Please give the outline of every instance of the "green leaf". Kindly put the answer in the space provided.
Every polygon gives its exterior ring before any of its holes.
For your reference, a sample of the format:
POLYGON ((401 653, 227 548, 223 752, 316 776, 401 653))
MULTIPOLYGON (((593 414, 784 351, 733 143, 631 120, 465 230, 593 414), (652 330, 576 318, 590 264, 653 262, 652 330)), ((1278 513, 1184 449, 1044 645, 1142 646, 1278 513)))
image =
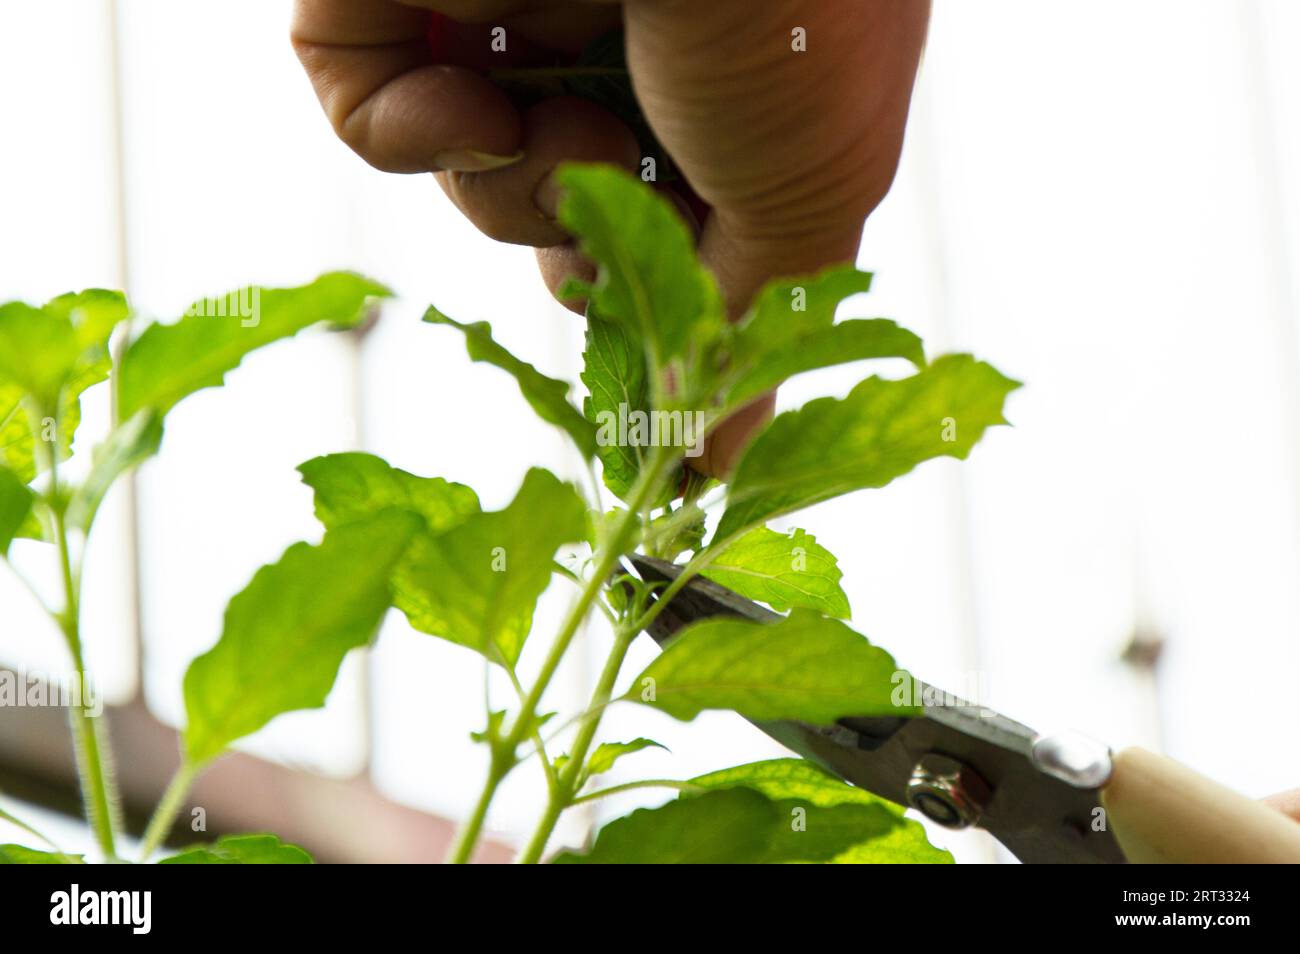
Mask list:
POLYGON ((46 466, 45 455, 36 454, 36 432, 52 443, 57 435, 59 459, 68 458, 80 417, 80 396, 86 389, 107 379, 110 366, 108 340, 115 326, 129 314, 128 304, 120 293, 95 289, 62 295, 38 309, 17 301, 0 306, 0 462, 27 484, 46 466), (43 420, 32 421, 33 414, 57 418, 57 426, 43 420))
POLYGON ((474 514, 440 535, 419 534, 394 577, 395 601, 415 629, 474 649, 494 662, 514 666, 530 629, 536 602, 551 580, 553 555, 562 544, 584 540, 587 516, 585 505, 577 490, 544 469, 531 468, 514 500, 502 511, 474 514))
POLYGON ((710 790, 740 786, 753 788, 774 799, 792 798, 805 800, 820 807, 848 803, 876 805, 900 817, 905 813, 903 807, 848 783, 813 762, 799 758, 780 758, 744 764, 719 770, 691 779, 691 785, 710 790))
POLYGON ((311 855, 299 847, 282 842, 275 835, 241 835, 221 837, 214 844, 193 846, 176 855, 159 860, 159 864, 312 864, 311 855))
POLYGON ((849 716, 907 716, 919 713, 919 707, 895 705, 890 695, 901 671, 891 656, 843 623, 797 608, 789 617, 767 624, 735 619, 708 619, 689 626, 670 642, 665 649, 637 678, 626 698, 651 705, 687 722, 706 709, 733 710, 756 721, 793 719, 824 725, 849 716))
POLYGON ((38 850, 15 844, 0 844, 0 865, 7 864, 84 864, 84 856, 76 855, 38 850))
POLYGON ((728 391, 727 404, 734 406, 748 402, 796 374, 844 363, 875 358, 903 358, 922 368, 926 362, 920 337, 886 319, 855 319, 834 324, 836 308, 847 297, 868 291, 873 276, 846 266, 833 268, 814 276, 778 281, 765 286, 747 316, 737 328, 732 347, 731 371, 738 376, 728 391))
POLYGON ((488 363, 505 371, 514 377, 524 398, 541 418, 567 432, 584 457, 589 459, 597 452, 594 428, 569 400, 570 384, 542 374, 532 365, 517 358, 493 339, 490 323, 484 322, 462 324, 430 306, 423 319, 427 323, 450 325, 465 334, 467 352, 473 361, 488 363))
MULTIPOLYGON (((685 552, 697 552, 703 549, 703 542, 707 534, 707 516, 704 510, 693 504, 684 503, 677 511, 668 509, 651 521, 651 532, 646 545, 654 555, 671 562, 685 552)), ((688 475, 695 476, 693 471, 688 471, 688 475)))
POLYGON ((323 275, 308 285, 290 289, 246 288, 219 298, 197 301, 180 321, 169 325, 152 324, 126 349, 119 371, 119 420, 127 420, 147 406, 164 415, 179 401, 200 389, 222 385, 226 373, 239 365, 246 354, 319 322, 350 328, 364 319, 369 300, 390 296, 389 290, 373 281, 351 273, 336 272, 323 275))
MULTIPOLYGON (((582 380, 590 393, 584 401, 584 412, 591 425, 597 427, 612 414, 616 421, 620 416, 620 407, 625 408, 625 414, 650 410, 650 398, 647 386, 645 356, 642 348, 621 324, 601 319, 589 308, 582 380)), ((627 500, 639 474, 643 458, 643 448, 629 442, 609 441, 598 437, 596 453, 601 462, 604 484, 620 499, 627 500)))
MULTIPOLYGON (((505 732, 505 722, 509 712, 505 710, 494 710, 488 713, 487 725, 484 730, 471 732, 470 737, 473 741, 495 747, 504 742, 509 733, 505 732)), ((534 712, 521 736, 524 740, 530 740, 537 731, 554 717, 558 713, 552 712, 534 712)))
POLYGON ((160 446, 163 432, 161 418, 156 412, 146 408, 114 429, 107 440, 95 449, 91 469, 84 482, 74 492, 67 510, 67 520, 70 525, 88 531, 106 494, 117 478, 155 454, 160 446))
POLYGON ((767 520, 858 489, 883 486, 928 459, 943 456, 964 459, 989 426, 1004 424, 1003 399, 1020 384, 968 355, 946 355, 910 377, 894 381, 873 377, 858 384, 845 399, 820 398, 797 410, 779 415, 743 454, 729 488, 728 504, 715 537, 719 542, 767 520))
POLYGON ((121 292, 101 289, 88 289, 80 292, 67 293, 51 300, 43 308, 47 313, 67 319, 73 326, 78 344, 83 352, 89 350, 101 357, 106 357, 109 338, 117 325, 129 316, 130 310, 127 300, 121 292))
POLYGON ((252 733, 283 712, 323 706, 346 652, 369 643, 390 603, 389 579, 420 521, 409 513, 392 510, 328 531, 321 545, 293 544, 277 563, 259 569, 248 586, 229 602, 219 643, 191 663, 183 682, 188 722, 183 739, 189 760, 197 765, 217 755, 235 740, 252 733))
POLYGON ((667 747, 653 740, 644 737, 625 742, 601 743, 589 756, 585 770, 588 776, 598 775, 609 771, 621 757, 648 748, 656 747, 667 751, 667 747))
POLYGON ((0 306, 0 378, 16 385, 35 399, 41 407, 51 409, 58 406, 60 391, 75 369, 81 352, 76 332, 68 315, 36 308, 21 302, 11 302, 0 306))
POLYGON ((423 478, 391 466, 379 457, 363 453, 338 453, 313 459, 299 466, 303 481, 314 490, 315 515, 327 529, 395 507, 420 515, 428 531, 437 534, 460 523, 467 516, 480 512, 479 500, 471 487, 437 478, 423 478))
POLYGON ((847 804, 873 806, 897 818, 894 826, 849 849, 832 859, 832 863, 953 863, 951 854, 930 844, 923 825, 905 817, 901 806, 854 786, 807 760, 786 758, 756 762, 717 771, 690 780, 693 785, 710 790, 737 787, 752 788, 772 799, 798 799, 819 807, 847 804))
POLYGON ((34 439, 28 416, 23 405, 24 392, 21 386, 0 379, 0 464, 10 470, 25 484, 34 479, 37 473, 37 466, 34 455, 34 439))
POLYGON ((640 809, 603 827, 589 853, 564 852, 555 858, 554 863, 617 864, 693 864, 819 862, 830 861, 859 844, 883 836, 897 826, 898 818, 874 805, 847 803, 825 806, 798 799, 771 799, 755 788, 733 787, 682 798, 653 809, 640 809))
POLYGON ((854 846, 832 859, 832 863, 841 864, 955 864, 951 853, 930 843, 923 824, 903 817, 901 823, 883 834, 854 846))
POLYGON ((60 461, 70 457, 74 437, 80 421, 80 396, 84 390, 106 378, 107 362, 88 366, 64 385, 60 398, 57 419, 38 419, 34 428, 31 412, 40 410, 29 401, 24 401, 24 390, 17 385, 0 380, 0 464, 11 470, 22 480, 28 483, 47 467, 48 453, 36 454, 37 432, 46 443, 54 443, 57 437, 57 450, 60 461))
POLYGON ((590 298, 601 318, 617 322, 637 338, 651 355, 653 367, 665 367, 675 359, 699 353, 723 332, 726 325, 721 297, 713 277, 698 261, 691 232, 669 202, 630 174, 609 166, 572 164, 560 168, 557 181, 565 191, 559 209, 559 221, 580 239, 581 250, 598 265, 598 276, 590 298))
POLYGON ((0 466, 0 556, 6 556, 12 542, 30 519, 35 498, 34 492, 10 470, 0 466))
POLYGON ((762 526, 750 531, 723 549, 701 573, 705 576, 747 598, 764 602, 779 612, 798 607, 815 610, 845 620, 851 615, 848 599, 839 582, 842 576, 834 556, 804 530, 796 529, 787 535, 762 526))

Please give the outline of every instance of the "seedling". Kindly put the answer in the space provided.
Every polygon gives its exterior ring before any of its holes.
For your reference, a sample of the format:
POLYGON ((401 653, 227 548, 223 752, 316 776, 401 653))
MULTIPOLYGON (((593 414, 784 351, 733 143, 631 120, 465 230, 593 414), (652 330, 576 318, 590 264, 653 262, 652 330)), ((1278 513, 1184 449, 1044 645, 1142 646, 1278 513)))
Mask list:
MULTIPOLYGON (((601 740, 602 717, 612 704, 656 708, 686 722, 706 710, 732 710, 752 719, 829 723, 841 717, 913 713, 891 697, 900 671, 891 656, 854 631, 837 561, 806 529, 779 531, 767 525, 824 500, 889 483, 932 457, 965 458, 987 428, 1003 423, 1003 400, 1018 384, 966 354, 927 359, 916 335, 883 318, 834 321, 840 301, 869 289, 871 275, 846 267, 771 283, 738 323, 728 323, 716 283, 696 257, 690 232, 669 205, 642 182, 605 166, 563 169, 560 219, 599 268, 597 280, 563 292, 589 301, 581 407, 568 384, 545 375, 495 342, 487 323, 464 325, 430 307, 425 320, 463 333, 470 357, 507 371, 540 419, 561 429, 602 478, 585 490, 539 467, 527 471, 511 504, 484 512, 473 489, 449 479, 412 475, 365 453, 333 454, 300 465, 324 531, 320 544, 296 543, 230 601, 219 642, 192 662, 185 676, 181 767, 147 827, 142 861, 154 856, 196 776, 237 742, 285 712, 322 706, 346 653, 369 644, 390 607, 402 612, 416 631, 460 645, 506 673, 519 697, 509 709, 489 709, 475 738, 489 750, 488 777, 449 859, 470 861, 498 786, 524 759, 538 758, 545 776, 537 826, 519 854, 524 863, 543 860, 559 817, 569 808, 644 785, 676 790, 673 800, 608 823, 587 849, 561 850, 552 860, 568 863, 647 861, 950 861, 899 808, 796 758, 758 762, 687 779, 655 779, 601 788, 597 780, 619 760, 656 745, 651 739, 601 740), (725 490, 689 469, 694 439, 789 377, 837 364, 898 358, 912 367, 902 378, 866 377, 843 398, 822 397, 777 417, 749 444, 725 490), (623 673, 628 646, 681 587, 700 574, 790 615, 781 623, 706 620, 681 633, 641 674, 623 673), (554 718, 542 708, 545 692, 590 616, 609 623, 586 631, 607 645, 607 658, 583 710, 554 718), (557 578, 576 594, 528 682, 517 667, 527 642, 547 639, 532 623, 536 602, 557 578), (659 591, 624 571, 623 557, 637 551, 677 560, 685 569, 659 591), (556 562, 557 551, 573 543, 586 548, 577 568, 556 562), (555 751, 556 725, 575 728, 566 751, 555 751)), ((10 302, 0 312, 0 553, 18 536, 46 541, 63 574, 63 605, 52 609, 77 671, 84 670, 79 599, 84 543, 109 486, 158 451, 170 408, 197 390, 218 385, 248 352, 314 325, 355 326, 389 290, 356 274, 332 273, 303 288, 233 292, 229 310, 195 306, 177 323, 125 332, 117 363, 110 360, 109 337, 131 314, 122 295, 98 290, 63 296, 40 308, 10 302), (106 380, 114 390, 114 419, 85 479, 73 486, 59 469, 71 450, 82 392, 106 380), (244 301, 258 301, 257 322, 240 316, 244 301)), ((101 720, 74 707, 72 725, 87 817, 104 858, 117 859, 121 825, 101 720)), ((165 861, 301 862, 306 853, 266 835, 222 839, 165 861)), ((3 845, 9 860, 80 860, 57 852, 3 845)))

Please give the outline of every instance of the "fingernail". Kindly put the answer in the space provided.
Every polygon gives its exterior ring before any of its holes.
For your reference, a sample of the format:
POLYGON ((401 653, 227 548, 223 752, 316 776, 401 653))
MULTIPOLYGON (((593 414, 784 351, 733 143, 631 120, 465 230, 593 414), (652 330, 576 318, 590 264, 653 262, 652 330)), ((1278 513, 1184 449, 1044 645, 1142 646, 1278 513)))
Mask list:
POLYGON ((538 210, 549 219, 555 219, 558 214, 558 206, 562 191, 555 180, 554 173, 549 173, 541 181, 533 193, 533 201, 538 210))
POLYGON ((480 172, 489 171, 505 167, 520 161, 524 155, 522 151, 503 156, 474 150, 447 150, 434 155, 434 161, 438 168, 444 171, 471 172, 480 172))

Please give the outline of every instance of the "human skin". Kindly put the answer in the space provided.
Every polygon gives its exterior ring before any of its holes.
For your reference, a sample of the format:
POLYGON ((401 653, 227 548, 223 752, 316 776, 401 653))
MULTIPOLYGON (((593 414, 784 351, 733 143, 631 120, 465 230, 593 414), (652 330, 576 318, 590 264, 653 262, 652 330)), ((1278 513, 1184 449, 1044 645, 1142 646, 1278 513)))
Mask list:
MULTIPOLYGON (((806 273, 854 259, 865 220, 893 183, 929 15, 929 0, 473 0, 297 0, 292 29, 294 46, 338 135, 371 165, 395 173, 433 172, 453 202, 482 232, 498 240, 535 246, 543 278, 553 293, 568 276, 590 277, 590 268, 554 219, 558 193, 549 176, 566 160, 603 161, 638 170, 641 157, 634 135, 614 116, 584 100, 557 97, 520 111, 482 72, 485 68, 552 62, 557 52, 574 53, 621 22, 634 89, 649 124, 678 168, 690 192, 679 204, 697 230, 701 259, 715 273, 734 316, 771 277, 806 273), (492 28, 505 27, 506 52, 491 51, 492 28), (793 50, 793 29, 805 30, 806 52, 793 50), (441 14, 434 44, 429 41, 432 13, 441 14)), ((771 394, 719 426, 692 467, 725 478, 748 438, 772 414, 771 394)))

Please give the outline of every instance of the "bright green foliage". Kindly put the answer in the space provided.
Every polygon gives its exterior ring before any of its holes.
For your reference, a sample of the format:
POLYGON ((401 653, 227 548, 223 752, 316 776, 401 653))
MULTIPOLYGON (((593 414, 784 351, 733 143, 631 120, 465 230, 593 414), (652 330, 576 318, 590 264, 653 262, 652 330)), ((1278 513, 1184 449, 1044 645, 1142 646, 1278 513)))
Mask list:
POLYGON ((473 514, 441 535, 418 535, 394 577, 395 603, 416 629, 474 649, 493 661, 513 667, 530 630, 536 601, 550 582, 554 555, 561 545, 583 540, 587 531, 586 506, 576 489, 543 469, 530 469, 515 499, 502 511, 473 514))
MULTIPOLYGON (((563 810, 623 789, 583 792, 591 777, 610 771, 623 756, 658 745, 645 737, 596 745, 602 717, 612 702, 637 701, 688 721, 704 710, 733 710, 754 721, 795 720, 823 726, 849 716, 913 716, 919 711, 892 701, 901 672, 892 658, 840 620, 851 613, 836 559, 807 531, 776 532, 766 522, 853 490, 884 486, 927 459, 966 456, 988 428, 1004 422, 1003 403, 1017 383, 966 354, 927 359, 917 336, 885 319, 835 319, 842 302, 869 289, 871 276, 846 266, 769 284, 738 323, 729 325, 716 282, 695 254, 691 232, 667 200, 629 174, 606 167, 572 166, 560 171, 560 218, 598 268, 593 284, 571 283, 564 294, 589 300, 581 412, 565 382, 546 376, 499 345, 486 322, 464 325, 430 308, 425 320, 460 330, 471 359, 506 370, 539 418, 566 431, 625 506, 612 509, 545 470, 531 469, 508 507, 484 513, 473 489, 440 478, 416 476, 363 453, 330 454, 299 467, 325 531, 321 544, 296 543, 229 602, 219 642, 192 663, 184 679, 184 765, 148 827, 145 858, 170 830, 190 780, 211 760, 282 713, 324 705, 346 653, 370 643, 390 605, 401 609, 415 629, 473 649, 506 669, 519 700, 490 698, 474 738, 490 747, 489 779, 451 858, 469 861, 496 790, 515 766, 563 738, 569 754, 544 755, 548 807, 520 859, 538 861, 563 810), (794 374, 867 359, 893 359, 901 379, 867 378, 842 399, 821 398, 779 417, 754 437, 732 477, 719 521, 711 480, 681 466, 678 450, 607 441, 609 420, 698 413, 705 431, 794 374), (790 615, 766 626, 729 617, 703 620, 678 633, 621 697, 614 694, 632 640, 697 573, 790 615), (547 739, 541 703, 572 644, 612 645, 589 702, 547 739), (536 668, 515 666, 532 629, 537 600, 557 575, 574 600, 536 668), (692 553, 673 584, 654 584, 629 573, 625 558, 636 550, 671 561, 692 553), (560 546, 591 544, 590 560, 556 562, 560 546), (607 616, 615 634, 583 630, 597 611, 607 616)), ((158 451, 168 410, 199 389, 217 386, 250 352, 315 324, 356 327, 388 289, 353 273, 330 273, 299 289, 250 288, 195 304, 177 323, 146 328, 112 368, 108 340, 130 312, 122 295, 93 289, 37 306, 0 304, 0 555, 21 535, 57 541, 64 592, 52 612, 75 660, 82 660, 78 613, 84 537, 113 482, 158 451), (80 484, 52 465, 70 454, 83 391, 115 374, 115 420, 80 484)), ((561 854, 560 862, 950 862, 899 809, 796 758, 728 768, 687 782, 655 781, 683 789, 677 799, 605 825, 589 852, 561 854)), ((73 710, 79 772, 100 855, 115 860, 112 775, 85 712, 73 710)), ((560 82, 614 108, 633 106, 617 38, 604 37, 560 82)), ((258 834, 193 847, 165 861, 178 864, 309 863, 305 851, 258 834)), ((59 863, 80 858, 5 845, 0 863, 59 863)), ((662 416, 618 434, 662 433, 662 416)), ((546 82, 556 70, 508 71, 546 82)))
POLYGON ((108 358, 107 346, 110 337, 116 326, 129 317, 131 309, 121 292, 101 289, 88 289, 81 292, 64 294, 49 301, 42 309, 50 315, 66 317, 73 325, 78 345, 83 352, 90 351, 93 357, 108 358))
POLYGON ((636 679, 627 698, 654 706, 681 720, 690 720, 706 709, 730 709, 754 720, 794 719, 825 725, 847 716, 916 715, 915 708, 896 706, 890 696, 899 670, 892 657, 844 624, 807 610, 796 610, 787 618, 768 625, 736 619, 713 619, 696 623, 684 629, 636 679))
MULTIPOLYGON (((503 742, 509 714, 507 710, 494 710, 488 713, 487 725, 484 730, 471 732, 470 736, 473 741, 486 744, 490 746, 495 746, 503 742)), ((528 721, 527 726, 521 735, 529 739, 543 726, 555 716, 555 711, 545 713, 535 713, 528 721)))
POLYGON ((152 409, 144 409, 112 432, 107 441, 94 449, 92 469, 85 481, 74 493, 69 504, 67 518, 70 525, 88 531, 100 505, 112 484, 125 472, 137 466, 157 452, 163 437, 161 417, 152 409))
POLYGON ((29 519, 36 498, 34 492, 23 483, 19 478, 6 468, 0 467, 0 556, 6 555, 13 540, 29 519))
POLYGON ((835 311, 844 299, 869 290, 873 276, 850 267, 835 267, 815 276, 777 281, 766 286, 736 330, 729 371, 736 377, 727 392, 727 404, 736 406, 758 396, 796 374, 858 360, 893 357, 906 359, 921 368, 925 363, 921 339, 888 319, 856 319, 834 324, 835 311))
POLYGON ((194 846, 175 855, 161 860, 161 864, 313 864, 309 854, 299 847, 282 842, 274 835, 240 835, 220 838, 214 844, 194 846))
POLYGON ((426 323, 450 325, 465 334, 467 352, 473 361, 491 364, 514 376, 522 395, 539 417, 565 431, 585 457, 590 458, 596 453, 595 430, 567 397, 572 387, 564 382, 544 375, 532 365, 517 358, 492 338, 491 324, 484 322, 462 324, 430 306, 423 319, 426 323))
POLYGON ((951 853, 930 845, 923 825, 903 816, 903 807, 847 783, 813 763, 803 759, 786 758, 752 763, 721 770, 691 779, 692 785, 709 790, 737 787, 752 788, 772 799, 799 799, 820 807, 848 804, 874 806, 898 819, 892 828, 881 834, 875 834, 832 859, 836 863, 952 863, 951 853))
POLYGON ((238 366, 246 355, 260 347, 295 334, 311 325, 324 322, 337 327, 351 327, 366 318, 368 302, 391 294, 385 287, 356 274, 337 272, 323 275, 307 286, 285 289, 252 287, 194 303, 180 321, 170 325, 151 325, 127 349, 119 370, 119 419, 126 420, 146 406, 165 415, 178 401, 200 389, 222 385, 226 373, 238 366))
MULTIPOLYGON (((590 392, 584 403, 585 418, 594 426, 599 424, 603 415, 613 415, 617 420, 622 406, 628 412, 649 410, 650 400, 644 352, 634 336, 621 324, 589 314, 581 380, 590 392)), ((597 446, 596 453, 601 461, 605 485, 621 499, 626 500, 640 470, 644 454, 643 448, 631 444, 615 442, 597 446)))
POLYGON ((84 864, 84 856, 38 850, 15 844, 0 844, 0 865, 11 864, 84 864))
MULTIPOLYGON (((610 771, 616 762, 624 756, 649 748, 659 748, 667 751, 667 747, 653 740, 641 737, 628 742, 602 743, 592 752, 578 777, 576 787, 581 788, 583 783, 591 777, 610 771)), ((556 772, 562 771, 570 760, 569 755, 559 755, 554 761, 556 772)))
POLYGON ((588 758, 584 773, 589 776, 597 775, 610 771, 618 760, 624 756, 649 748, 667 749, 662 744, 650 739, 642 737, 628 742, 601 743, 588 758))
POLYGON ((88 388, 107 379, 109 368, 108 340, 115 327, 130 313, 122 294, 94 289, 60 296, 39 309, 17 301, 0 305, 0 462, 26 484, 48 466, 48 452, 37 452, 37 441, 55 443, 59 460, 68 457, 80 418, 80 395, 88 388))
POLYGON ((836 618, 848 618, 850 613, 849 601, 839 584, 842 574, 833 555, 818 543, 812 535, 798 529, 787 535, 759 526, 728 545, 713 558, 701 574, 750 599, 764 602, 780 612, 796 607, 816 610, 836 618))
POLYGON ((902 808, 846 783, 803 759, 778 759, 734 767, 691 779, 691 787, 676 800, 654 809, 641 809, 604 827, 589 853, 562 852, 555 863, 779 863, 783 862, 860 863, 952 863, 951 854, 930 845, 923 826, 903 816, 902 808))
POLYGON ((922 462, 942 455, 964 459, 989 426, 1006 423, 1002 413, 1005 396, 1020 385, 966 354, 941 357, 911 377, 894 381, 873 377, 861 382, 845 399, 821 398, 776 418, 745 452, 729 487, 728 506, 717 531, 717 539, 725 540, 745 528, 854 490, 883 486, 922 462))
POLYGON ((13 302, 0 306, 0 378, 15 384, 46 409, 57 406, 61 389, 74 372, 81 350, 73 324, 67 314, 55 314, 18 302, 13 302))
POLYGON ((409 511, 423 517, 426 531, 437 534, 460 523, 468 516, 480 512, 478 497, 470 487, 438 478, 423 478, 393 467, 378 457, 363 453, 339 453, 316 458, 299 466, 303 481, 314 490, 315 515, 327 529, 394 507, 409 511))
POLYGON ((30 421, 23 405, 24 391, 19 385, 0 379, 0 465, 14 473, 24 484, 29 482, 37 475, 37 465, 34 454, 34 439, 30 421))
POLYGON ((821 806, 849 803, 874 805, 901 817, 904 811, 902 807, 848 783, 812 762, 798 758, 780 758, 744 764, 712 772, 690 779, 690 785, 709 790, 742 786, 756 789, 771 798, 799 798, 821 806))
POLYGON ((884 836, 897 826, 897 817, 873 805, 846 803, 822 807, 801 799, 772 799, 754 788, 734 787, 676 799, 658 808, 638 810, 601 828, 593 848, 585 854, 565 852, 554 859, 555 863, 622 864, 655 863, 686 864, 828 862, 859 844, 884 836))
MULTIPOLYGON (((726 392, 727 405, 738 406, 756 398, 797 374, 858 360, 893 357, 911 360, 919 366, 922 362, 920 339, 886 319, 852 319, 773 347, 763 342, 768 347, 734 386, 726 392)), ((738 337, 738 346, 745 341, 744 328, 738 337)))
POLYGON ((420 521, 404 511, 391 510, 329 531, 320 545, 295 544, 274 564, 261 568, 247 587, 230 601, 219 643, 191 664, 183 682, 188 722, 183 738, 189 761, 201 764, 283 712, 323 706, 346 652, 369 643, 391 601, 389 579, 420 521))
MULTIPOLYGON (((625 172, 604 166, 568 165, 559 172, 559 183, 566 191, 559 210, 559 221, 579 237, 581 249, 599 265, 598 278, 591 291, 591 304, 599 318, 619 323, 645 347, 653 368, 664 368, 673 362, 701 352, 721 334, 725 324, 721 298, 712 275, 696 259, 691 233, 668 201, 625 172)), ((675 384, 679 394, 685 383, 679 380, 675 384)))

